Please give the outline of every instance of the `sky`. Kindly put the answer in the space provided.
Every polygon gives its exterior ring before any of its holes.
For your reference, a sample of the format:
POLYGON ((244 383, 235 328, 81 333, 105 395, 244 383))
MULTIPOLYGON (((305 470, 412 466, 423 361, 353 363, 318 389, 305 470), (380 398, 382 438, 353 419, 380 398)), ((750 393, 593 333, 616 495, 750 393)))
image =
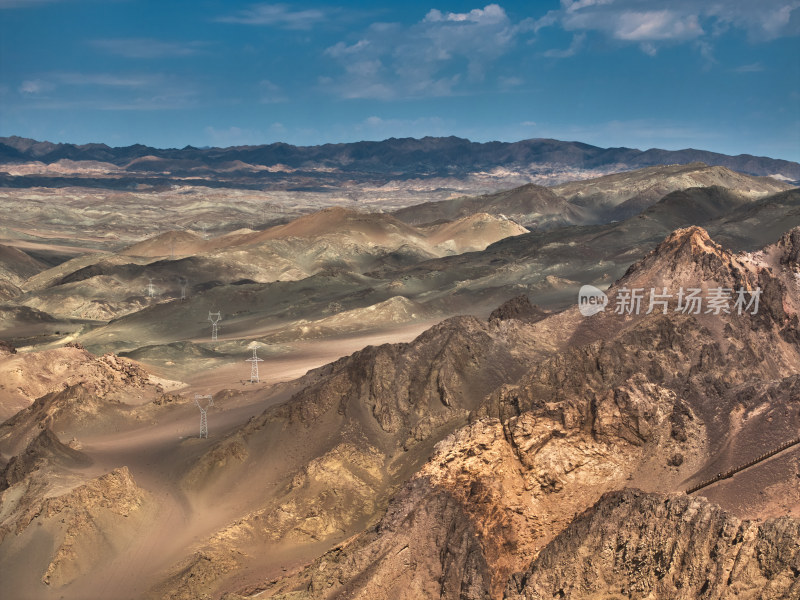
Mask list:
POLYGON ((456 135, 477 141, 553 138, 610 147, 698 148, 732 154, 746 153, 800 161, 800 0, 566 0, 484 3, 409 0, 379 4, 364 1, 272 3, 207 0, 0 0, 0 134, 71 143, 103 142, 116 147, 138 143, 159 147, 256 145, 277 142, 306 145, 390 138, 456 135))

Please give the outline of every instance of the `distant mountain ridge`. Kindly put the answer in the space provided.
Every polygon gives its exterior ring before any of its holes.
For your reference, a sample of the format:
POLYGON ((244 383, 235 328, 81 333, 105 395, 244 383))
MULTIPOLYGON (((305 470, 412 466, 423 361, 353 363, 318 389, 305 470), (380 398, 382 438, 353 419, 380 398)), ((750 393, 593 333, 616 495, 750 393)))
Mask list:
POLYGON ((707 165, 703 163, 691 163, 684 165, 648 167, 549 187, 531 184, 482 196, 464 197, 422 203, 397 210, 393 214, 400 220, 414 225, 459 218, 479 212, 485 212, 511 219, 530 229, 545 230, 572 225, 591 225, 626 219, 641 212, 672 192, 698 187, 703 188, 717 186, 751 199, 792 189, 791 184, 771 178, 744 175, 723 167, 707 165))
POLYGON ((45 142, 13 136, 0 138, 0 164, 16 164, 34 161, 50 164, 63 160, 107 162, 126 170, 176 173, 203 170, 229 169, 238 161, 244 165, 279 166, 300 170, 326 168, 348 173, 362 173, 397 177, 456 176, 503 167, 527 167, 534 165, 588 169, 611 167, 619 171, 658 165, 703 162, 712 166, 721 166, 752 175, 778 175, 794 182, 800 181, 800 164, 792 161, 743 154, 735 156, 693 149, 671 151, 653 148, 644 151, 632 148, 603 148, 579 142, 568 142, 551 139, 530 139, 517 142, 475 142, 457 137, 391 138, 386 140, 304 146, 276 143, 267 145, 220 148, 197 148, 189 146, 179 149, 159 149, 137 144, 125 147, 115 147, 94 143, 81 145, 45 142))

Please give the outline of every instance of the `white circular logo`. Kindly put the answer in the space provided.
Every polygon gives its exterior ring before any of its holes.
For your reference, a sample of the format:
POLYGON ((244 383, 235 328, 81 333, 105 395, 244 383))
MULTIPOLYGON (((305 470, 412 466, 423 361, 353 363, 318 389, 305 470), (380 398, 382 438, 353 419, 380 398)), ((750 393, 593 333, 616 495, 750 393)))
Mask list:
POLYGON ((608 303, 608 297, 603 291, 592 285, 585 285, 580 288, 578 298, 579 311, 583 316, 588 317, 604 311, 608 303))

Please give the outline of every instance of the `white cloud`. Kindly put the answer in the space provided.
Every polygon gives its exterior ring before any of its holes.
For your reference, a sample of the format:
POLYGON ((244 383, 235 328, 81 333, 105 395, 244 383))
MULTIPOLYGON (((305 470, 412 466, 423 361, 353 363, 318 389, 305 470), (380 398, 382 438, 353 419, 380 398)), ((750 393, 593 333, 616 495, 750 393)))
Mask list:
POLYGON ((19 88, 20 93, 27 95, 35 95, 52 90, 55 86, 50 82, 40 79, 32 79, 23 81, 19 88))
POLYGON ((52 75, 53 78, 63 85, 84 86, 116 87, 123 88, 139 88, 153 86, 157 85, 163 81, 162 76, 151 74, 125 75, 102 73, 59 72, 52 75))
POLYGON ((30 108, 41 109, 64 110, 76 109, 89 110, 166 110, 187 108, 196 104, 198 95, 192 85, 160 74, 122 75, 107 73, 54 72, 45 74, 42 79, 29 79, 24 81, 19 88, 19 92, 35 101, 30 104, 30 108), (58 89, 58 95, 44 93, 58 89))
POLYGON ((615 0, 562 0, 562 5, 567 13, 573 13, 581 9, 592 6, 608 5, 613 3, 615 0))
POLYGON ((642 42, 639 46, 642 52, 643 52, 649 56, 656 56, 657 52, 657 47, 653 43, 647 42, 642 42))
POLYGON ((759 62, 754 63, 742 65, 734 69, 735 72, 744 73, 759 72, 764 71, 764 66, 759 62))
POLYGON ((188 42, 171 42, 145 38, 124 38, 122 39, 99 39, 90 41, 89 44, 102 50, 128 58, 138 58, 149 59, 171 57, 184 57, 196 55, 207 45, 203 42, 192 41, 188 42))
POLYGON ((522 34, 533 30, 533 22, 529 20, 513 23, 501 6, 491 3, 483 8, 461 13, 445 12, 435 9, 428 12, 421 21, 409 26, 393 23, 374 23, 354 41, 348 43, 341 41, 329 47, 323 54, 337 63, 342 72, 336 77, 321 78, 320 83, 323 88, 344 98, 364 98, 385 99, 448 96, 469 91, 470 85, 484 80, 492 63, 509 51, 522 34))
POLYGON ((585 33, 579 33, 574 35, 570 45, 567 49, 560 50, 556 49, 552 49, 545 52, 544 55, 551 58, 565 58, 573 56, 579 51, 585 41, 586 35, 585 33))
POLYGON ((658 0, 562 0, 561 10, 552 11, 534 23, 534 30, 558 24, 568 31, 578 32, 595 31, 620 42, 638 43, 643 52, 654 55, 661 44, 706 40, 696 47, 708 62, 711 54, 709 40, 731 28, 743 30, 753 42, 800 34, 800 0, 732 0, 720 1, 672 0, 665 2, 658 0))
POLYGON ((274 83, 268 80, 263 80, 259 83, 260 95, 260 99, 261 103, 268 104, 282 103, 288 101, 288 98, 281 87, 274 83))
POLYGON ((299 30, 310 29, 315 25, 326 20, 327 16, 323 10, 315 9, 292 10, 288 4, 256 4, 247 9, 239 11, 234 14, 217 18, 217 22, 233 23, 250 25, 273 26, 299 30))
POLYGON ((440 22, 444 21, 457 22, 469 22, 483 24, 504 23, 507 19, 505 11, 498 4, 491 4, 482 9, 474 9, 467 13, 443 13, 437 9, 431 9, 422 22, 440 22))
POLYGON ((498 76, 498 82, 501 87, 506 89, 515 88, 523 84, 524 80, 520 77, 514 76, 498 76))
POLYGON ((695 38, 704 33, 699 24, 697 15, 681 15, 669 10, 662 10, 658 11, 636 12, 622 13, 613 33, 615 37, 621 40, 634 41, 675 40, 695 38))

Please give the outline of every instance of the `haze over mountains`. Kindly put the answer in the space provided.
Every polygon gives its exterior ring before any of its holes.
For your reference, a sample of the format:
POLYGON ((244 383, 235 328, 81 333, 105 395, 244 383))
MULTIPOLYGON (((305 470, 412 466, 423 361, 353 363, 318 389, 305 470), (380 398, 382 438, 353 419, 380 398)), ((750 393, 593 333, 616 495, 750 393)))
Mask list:
POLYGON ((8 138, 0 226, 0 562, 4 588, 21 600, 137 598, 445 600, 636 597, 669 600, 703 597, 776 600, 800 595, 800 459, 796 443, 730 477, 716 477, 797 439, 800 420, 800 197, 794 163, 735 156, 739 170, 691 155, 612 149, 541 140, 498 145, 434 138, 301 148, 287 147, 164 150, 46 144, 8 138), (729 310, 687 312, 676 291, 730 290, 729 310), (631 289, 670 291, 665 310, 616 311, 631 289), (589 283, 607 293, 607 310, 585 318, 576 304, 578 289, 589 283), (734 307, 735 291, 760 292, 758 311, 739 311, 734 307), (208 438, 201 438, 195 394, 214 394, 207 411, 208 438), (259 382, 249 378, 253 348, 262 360, 259 382), (208 314, 220 311, 219 338, 212 341, 208 314), (664 156, 679 164, 635 165, 664 156))

